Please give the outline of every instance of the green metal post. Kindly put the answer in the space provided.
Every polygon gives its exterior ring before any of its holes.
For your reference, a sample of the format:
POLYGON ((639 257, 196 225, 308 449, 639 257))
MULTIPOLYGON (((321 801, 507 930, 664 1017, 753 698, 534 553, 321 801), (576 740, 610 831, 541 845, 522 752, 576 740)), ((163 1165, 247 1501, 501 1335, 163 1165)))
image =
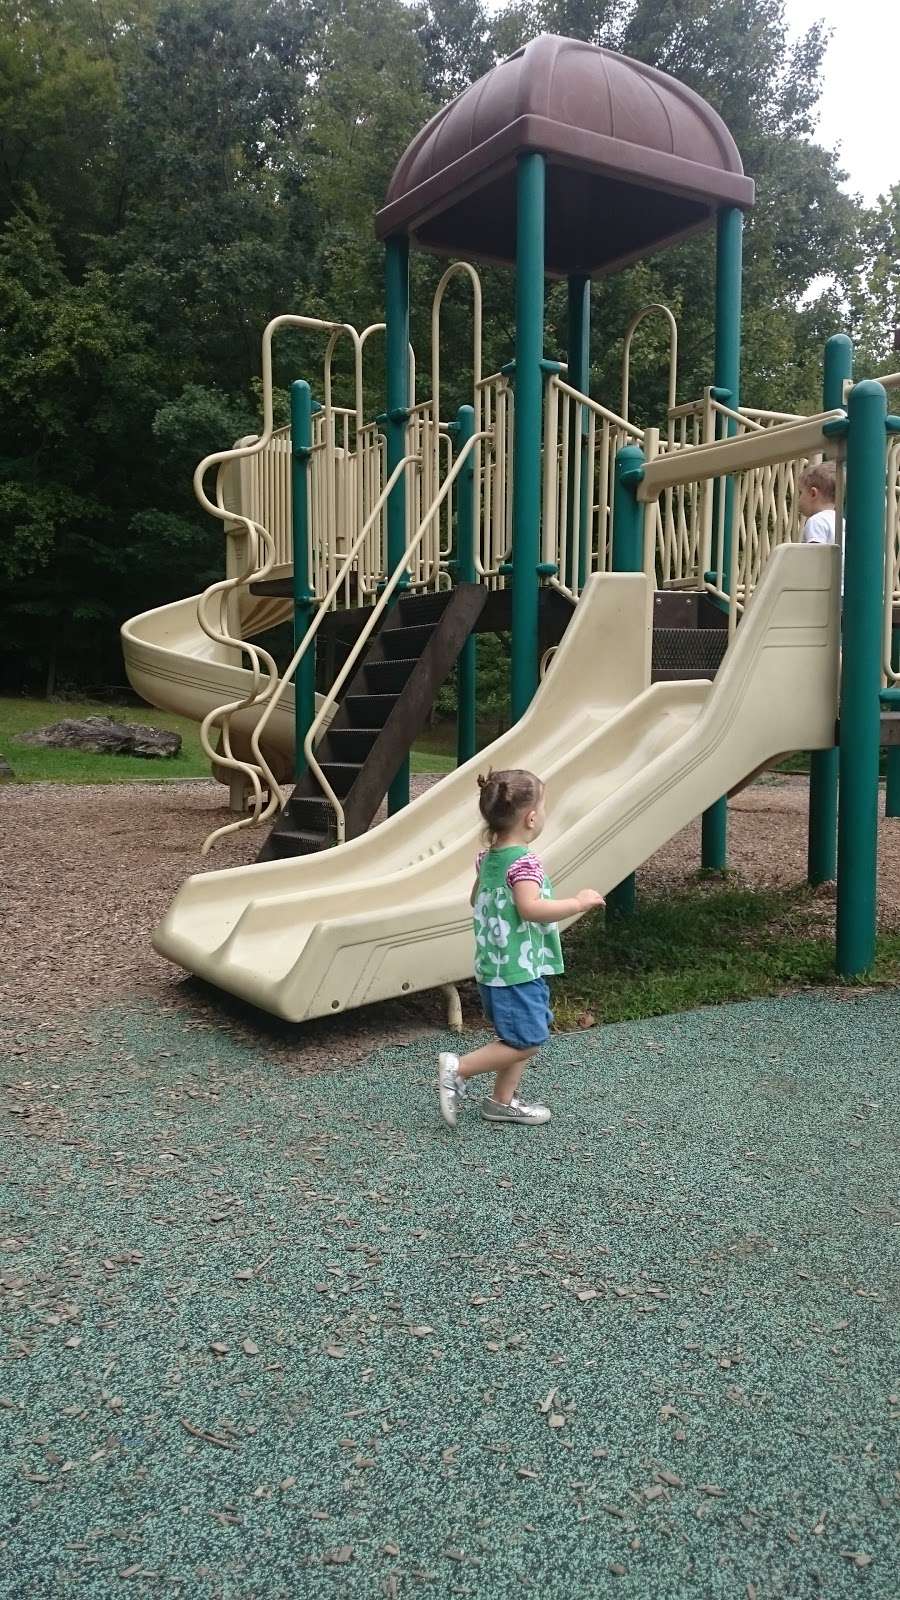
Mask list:
MULTIPOLYGON (((577 531, 578 559, 577 579, 580 591, 587 578, 589 550, 585 535, 588 523, 587 443, 588 429, 588 415, 583 411, 578 438, 570 439, 569 454, 569 473, 570 499, 567 508, 567 564, 566 581, 571 583, 573 556, 577 531), (580 455, 580 494, 577 508, 571 496, 571 489, 574 484, 576 454, 580 455)), ((589 393, 590 373, 590 278, 583 275, 573 275, 568 278, 568 383, 583 394, 589 393)))
POLYGON ((714 382, 716 387, 729 390, 732 397, 729 403, 732 409, 738 409, 740 401, 740 370, 743 213, 739 208, 726 208, 720 210, 717 217, 717 247, 715 304, 714 382))
POLYGON ((541 455, 543 412, 543 369, 545 198, 545 159, 540 153, 529 153, 518 158, 517 175, 516 343, 513 508, 511 714, 513 722, 525 713, 538 683, 540 526, 541 520, 541 455))
POLYGON ((843 608, 840 725, 837 908, 837 970, 849 978, 863 973, 871 966, 875 954, 880 731, 881 662, 887 407, 885 389, 875 381, 862 381, 850 391, 845 503, 846 541, 843 608))
MULTIPOLYGON (((885 814, 887 818, 895 819, 900 817, 900 747, 892 746, 886 750, 886 781, 885 814)), ((893 628, 892 635, 891 664, 896 672, 900 668, 900 628, 893 628)))
MULTIPOLYGON (((638 572, 643 570, 643 509, 636 496, 637 486, 643 475, 643 453, 639 446, 625 446, 618 451, 616 459, 616 482, 613 517, 612 567, 616 572, 638 572)), ((634 911, 636 898, 635 876, 633 872, 612 889, 606 897, 608 915, 617 916, 629 915, 634 911)))
MULTIPOLYGON (((395 235, 386 240, 385 286, 386 358, 386 423, 387 453, 386 470, 388 477, 406 454, 407 429, 409 410, 409 256, 407 236, 395 235)), ((390 495, 387 508, 387 567, 390 574, 402 558, 407 542, 406 477, 402 474, 390 495)), ((409 761, 407 757, 388 790, 388 812, 392 815, 409 803, 409 761)), ((402 582, 395 594, 399 594, 404 586, 402 582)))
MULTIPOLYGON (((837 832, 839 751, 835 748, 811 752, 808 835, 808 881, 812 886, 832 881, 836 873, 836 842, 837 832)), ((853 377, 853 344, 847 336, 838 334, 829 339, 825 345, 823 383, 823 410, 830 410, 844 407, 844 381, 853 377)))
MULTIPOLYGON (((717 216, 717 246, 715 310, 714 386, 729 393, 728 405, 737 411, 740 403, 740 364, 743 213, 737 208, 722 208, 717 216)), ((724 871, 727 863, 727 801, 723 796, 703 814, 701 860, 704 870, 724 871)), ((734 486, 730 481, 725 488, 724 529, 724 587, 728 586, 731 558, 731 512, 734 486)), ((730 424, 725 435, 734 431, 730 424)))
MULTIPOLYGON (((293 599, 294 610, 293 629, 295 651, 306 632, 314 614, 314 593, 310 585, 309 466, 312 442, 312 398, 309 384, 302 380, 292 382, 290 393, 292 464, 291 472, 292 500, 293 599)), ((307 769, 303 745, 315 714, 315 640, 297 667, 294 686, 295 706, 295 778, 299 779, 307 769)))
MULTIPOLYGON (((477 581, 475 542, 476 534, 475 455, 473 450, 457 479, 456 526, 457 581, 473 583, 477 581)), ((460 766, 476 754, 476 694, 477 672, 476 639, 473 634, 466 640, 459 658, 458 675, 457 758, 460 766)), ((457 448, 461 453, 475 433, 475 412, 471 405, 462 405, 457 414, 457 448)))

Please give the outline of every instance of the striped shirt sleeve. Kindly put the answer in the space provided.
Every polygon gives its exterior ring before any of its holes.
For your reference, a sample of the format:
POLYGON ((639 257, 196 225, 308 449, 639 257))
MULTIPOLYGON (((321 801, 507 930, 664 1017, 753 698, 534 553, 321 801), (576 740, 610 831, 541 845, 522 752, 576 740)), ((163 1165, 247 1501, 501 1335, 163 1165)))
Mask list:
POLYGON ((544 870, 540 859, 531 851, 517 860, 507 871, 506 881, 511 891, 517 882, 533 881, 542 887, 544 880, 544 870))

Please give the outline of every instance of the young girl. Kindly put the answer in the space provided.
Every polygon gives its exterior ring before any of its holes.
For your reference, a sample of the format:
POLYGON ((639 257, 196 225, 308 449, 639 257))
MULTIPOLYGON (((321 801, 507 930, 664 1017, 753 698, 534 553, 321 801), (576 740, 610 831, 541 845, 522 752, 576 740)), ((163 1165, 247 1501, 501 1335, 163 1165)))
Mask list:
POLYGON ((498 1039, 462 1058, 446 1052, 439 1056, 439 1097, 441 1116, 452 1128, 469 1079, 481 1073, 495 1072, 493 1095, 482 1102, 481 1114, 486 1120, 537 1125, 550 1121, 551 1111, 541 1104, 524 1104, 516 1094, 525 1067, 548 1037, 552 1016, 546 977, 564 971, 557 921, 605 905, 601 895, 585 888, 569 899, 556 900, 540 860, 531 848, 544 826, 544 785, 532 772, 511 769, 478 777, 480 811, 486 825, 488 848, 478 853, 472 899, 475 935, 475 973, 485 1014, 498 1039))

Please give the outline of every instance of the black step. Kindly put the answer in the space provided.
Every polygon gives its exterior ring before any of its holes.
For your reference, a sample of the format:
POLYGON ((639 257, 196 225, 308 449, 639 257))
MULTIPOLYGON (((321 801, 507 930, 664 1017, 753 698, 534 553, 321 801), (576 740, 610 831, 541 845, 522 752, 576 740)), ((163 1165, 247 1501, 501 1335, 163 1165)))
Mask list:
POLYGON ((417 664, 418 657, 406 657, 392 660, 367 662, 363 669, 366 687, 374 694, 392 694, 396 696, 403 688, 417 664))
POLYGON ((418 657, 434 633, 436 624, 431 621, 413 626, 406 626, 388 629, 381 634, 385 655, 392 659, 418 657))
POLYGON ((722 660, 728 645, 728 630, 697 627, 666 627, 654 628, 652 658, 654 669, 685 669, 699 671, 715 672, 722 660))
POLYGON ((362 763, 333 762, 329 761, 320 763, 322 775, 338 798, 343 799, 347 794, 361 771, 362 763))
POLYGON ((336 816, 334 808, 330 801, 323 795, 305 795, 294 793, 275 827, 276 832, 282 827, 318 835, 323 838, 336 836, 336 816))
POLYGON ((347 696, 346 703, 350 719, 355 728, 361 730, 378 730, 383 727, 396 703, 397 695, 392 693, 371 694, 351 694, 347 696))
POLYGON ((675 668, 662 668, 654 666, 652 670, 652 683, 667 683, 697 681, 709 681, 715 677, 716 668, 697 669, 681 667, 675 668))
POLYGON ((451 591, 417 594, 406 594, 402 595, 399 605, 403 626, 414 626, 422 623, 439 621, 452 595, 451 591))
POLYGON ((321 853, 324 845, 331 842, 321 834, 298 831, 283 832, 276 828, 270 835, 265 848, 258 859, 282 859, 321 853))
POLYGON ((340 762, 364 763, 378 735, 378 728, 358 727, 330 728, 327 736, 329 749, 340 762))
POLYGON ((324 781, 343 808, 347 840, 357 837, 370 825, 414 739, 426 724, 438 690, 455 665, 484 608, 488 592, 474 584, 462 584, 446 595, 407 596, 399 602, 367 644, 319 750, 320 773, 305 772, 278 820, 260 859, 312 854, 337 842, 337 813, 321 790, 324 781))

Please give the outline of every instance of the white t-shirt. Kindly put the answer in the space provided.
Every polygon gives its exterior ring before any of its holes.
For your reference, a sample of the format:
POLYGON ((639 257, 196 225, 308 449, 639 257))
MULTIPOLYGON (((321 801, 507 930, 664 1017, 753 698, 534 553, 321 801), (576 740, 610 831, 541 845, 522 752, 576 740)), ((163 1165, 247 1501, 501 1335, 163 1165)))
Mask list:
POLYGON ((830 545, 835 543, 835 528, 836 520, 834 508, 829 508, 813 515, 806 520, 802 534, 802 543, 811 544, 823 544, 830 545))

